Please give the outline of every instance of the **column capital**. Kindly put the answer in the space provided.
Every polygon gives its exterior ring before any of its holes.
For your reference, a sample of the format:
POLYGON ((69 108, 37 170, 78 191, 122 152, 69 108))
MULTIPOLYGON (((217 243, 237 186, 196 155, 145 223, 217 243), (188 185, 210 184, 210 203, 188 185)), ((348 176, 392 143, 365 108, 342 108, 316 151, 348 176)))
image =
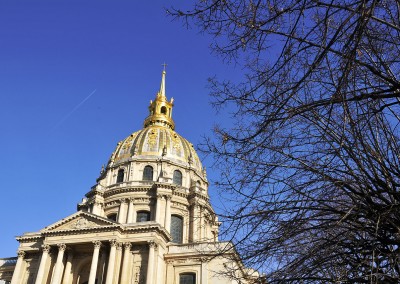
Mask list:
POLYGON ((123 245, 125 249, 126 250, 130 250, 132 246, 133 245, 129 242, 125 242, 123 245))
POLYGON ((136 200, 135 199, 134 197, 130 197, 129 200, 130 203, 132 203, 136 200))
POLYGON ((154 241, 148 241, 148 244, 149 248, 155 248, 155 250, 158 246, 158 244, 154 241))
POLYGON ((159 193, 156 194, 157 199, 164 199, 165 198, 165 194, 159 193))
POLYGON ((171 201, 172 197, 172 195, 165 195, 165 199, 168 201, 171 201))
POLYGON ((92 242, 94 244, 94 248, 100 248, 102 244, 99 240, 96 240, 92 242))
POLYGON ((18 250, 17 253, 18 258, 22 258, 23 260, 24 256, 25 258, 26 252, 22 250, 18 250))
POLYGON ((118 250, 122 250, 122 244, 118 242, 117 241, 116 249, 118 250))
POLYGON ((109 240, 109 242, 111 247, 116 246, 117 246, 117 242, 116 239, 113 239, 109 240))
POLYGON ((65 251, 66 249, 66 245, 63 243, 59 243, 61 244, 57 244, 59 251, 65 251))
POLYGON ((126 198, 121 198, 120 200, 119 198, 120 204, 127 204, 128 203, 126 198))
POLYGON ((44 245, 41 245, 42 251, 48 253, 49 253, 50 249, 51 249, 50 245, 46 244, 42 244, 44 245))

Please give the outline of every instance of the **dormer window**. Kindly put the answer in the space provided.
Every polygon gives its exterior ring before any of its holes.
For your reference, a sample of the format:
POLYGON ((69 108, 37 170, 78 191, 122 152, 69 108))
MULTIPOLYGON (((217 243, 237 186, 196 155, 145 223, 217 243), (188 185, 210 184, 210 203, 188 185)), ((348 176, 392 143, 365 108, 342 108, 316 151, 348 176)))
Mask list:
POLYGON ((136 213, 138 214, 137 215, 136 222, 143 222, 150 221, 150 212, 148 211, 140 211, 136 213))
POLYGON ((113 214, 110 214, 106 217, 109 219, 113 221, 117 221, 117 214, 115 213, 111 213, 113 214))
POLYGON ((153 179, 153 167, 149 166, 145 166, 143 173, 143 180, 146 181, 152 181, 153 179))
POLYGON ((182 174, 179 170, 175 170, 173 176, 173 182, 176 186, 177 185, 181 186, 182 184, 182 174))
POLYGON ((120 183, 124 181, 124 171, 125 170, 121 169, 118 171, 117 178, 117 183, 120 183))

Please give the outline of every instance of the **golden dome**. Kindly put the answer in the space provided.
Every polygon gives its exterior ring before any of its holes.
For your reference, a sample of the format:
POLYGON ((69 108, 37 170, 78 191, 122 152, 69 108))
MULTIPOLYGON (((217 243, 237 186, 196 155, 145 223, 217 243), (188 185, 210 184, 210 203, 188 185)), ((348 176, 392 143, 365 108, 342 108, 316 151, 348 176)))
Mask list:
POLYGON ((138 131, 133 133, 125 139, 118 143, 117 149, 113 152, 110 163, 118 163, 126 161, 130 159, 159 159, 161 158, 175 162, 185 167, 191 167, 199 171, 203 171, 202 165, 192 144, 184 138, 174 131, 175 125, 172 119, 173 98, 168 102, 165 93, 165 77, 166 73, 164 69, 162 76, 160 91, 158 92, 154 101, 150 101, 149 111, 149 115, 144 122, 144 129, 138 131))
POLYGON ((202 171, 202 166, 197 154, 192 144, 173 130, 171 128, 156 126, 148 126, 148 127, 133 133, 125 139, 119 143, 113 155, 112 159, 114 163, 122 162, 128 159, 135 158, 152 158, 156 157, 170 160, 171 162, 175 162, 184 166, 192 166, 197 170, 202 171))

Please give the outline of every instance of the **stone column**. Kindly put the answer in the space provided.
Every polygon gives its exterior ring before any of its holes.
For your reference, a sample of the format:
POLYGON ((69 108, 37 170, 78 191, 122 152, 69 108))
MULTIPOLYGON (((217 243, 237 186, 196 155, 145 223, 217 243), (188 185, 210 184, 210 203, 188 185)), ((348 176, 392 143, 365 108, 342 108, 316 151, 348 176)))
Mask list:
POLYGON ((148 262, 147 271, 147 278, 146 284, 154 284, 153 277, 156 271, 154 266, 155 254, 155 250, 157 246, 157 245, 154 241, 150 241, 148 242, 149 248, 148 262))
POLYGON ((37 275, 36 279, 35 284, 42 284, 43 280, 46 263, 49 255, 50 247, 49 245, 42 245, 42 254, 41 258, 37 275))
POLYGON ((73 253, 71 249, 70 248, 67 252, 67 260, 66 265, 64 271, 64 277, 62 283, 65 284, 69 284, 70 280, 71 272, 72 267, 73 253))
POLYGON ((118 218, 118 222, 120 223, 124 223, 126 222, 127 208, 127 203, 126 199, 120 199, 120 204, 118 218))
POLYGON ((116 250, 117 243, 115 239, 111 240, 110 241, 110 250, 108 263, 106 279, 106 284, 112 284, 113 277, 114 273, 115 262, 116 250))
POLYGON ((22 275, 21 275, 24 262, 25 252, 20 250, 19 250, 17 254, 18 256, 17 262, 16 264, 12 278, 11 284, 17 284, 21 283, 22 277, 22 275))
POLYGON ((165 222, 164 226, 167 231, 170 232, 171 220, 171 201, 172 197, 169 195, 167 195, 166 198, 166 203, 165 218, 165 222))
POLYGON ((66 245, 64 244, 57 244, 58 248, 58 252, 57 259, 52 280, 51 284, 59 284, 61 281, 62 269, 63 263, 63 259, 64 253, 66 249, 66 245))
POLYGON ((101 242, 99 241, 95 241, 93 242, 94 246, 94 249, 93 254, 90 271, 88 284, 95 284, 97 268, 98 263, 99 253, 101 245, 101 242))
POLYGON ((119 283, 120 275, 120 269, 122 253, 122 247, 121 243, 117 243, 116 252, 116 264, 114 273, 114 277, 113 279, 114 283, 119 283))
POLYGON ((134 211, 134 206, 133 201, 134 203, 134 198, 129 198, 129 202, 127 218, 127 223, 132 223, 136 221, 134 217, 135 209, 134 211))
POLYGON ((129 243, 124 243, 124 253, 122 266, 121 279, 121 283, 128 283, 128 278, 130 259, 130 255, 131 243, 127 242, 129 243))

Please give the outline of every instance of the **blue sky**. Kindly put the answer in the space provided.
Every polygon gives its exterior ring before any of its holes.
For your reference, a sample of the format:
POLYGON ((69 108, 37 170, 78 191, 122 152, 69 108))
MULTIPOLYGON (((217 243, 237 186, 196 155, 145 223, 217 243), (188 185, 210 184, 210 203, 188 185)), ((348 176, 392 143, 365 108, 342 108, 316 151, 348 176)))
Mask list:
MULTIPOLYGON (((75 212, 76 205, 95 182, 102 165, 106 163, 117 142, 142 127, 149 102, 155 95, 159 87, 163 62, 167 63, 166 93, 168 98, 174 97, 175 105, 173 114, 177 132, 195 144, 200 142, 202 136, 211 134, 213 125, 224 117, 217 117, 209 102, 207 78, 215 75, 222 79, 240 77, 240 70, 235 70, 233 66, 225 65, 208 50, 212 38, 198 33, 196 29, 187 30, 180 22, 166 16, 164 7, 187 5, 187 0, 176 1, 88 0, 38 0, 34 1, 6 0, 0 2, 0 124, 2 157, 0 167, 2 217, 0 221, 0 258, 15 256, 18 244, 14 237, 27 232, 36 231, 75 212)), ((213 179, 217 176, 209 168, 208 177, 213 179)), ((210 186, 210 194, 216 199, 215 191, 210 186)), ((207 160, 203 163, 209 167, 213 161, 207 160)))

